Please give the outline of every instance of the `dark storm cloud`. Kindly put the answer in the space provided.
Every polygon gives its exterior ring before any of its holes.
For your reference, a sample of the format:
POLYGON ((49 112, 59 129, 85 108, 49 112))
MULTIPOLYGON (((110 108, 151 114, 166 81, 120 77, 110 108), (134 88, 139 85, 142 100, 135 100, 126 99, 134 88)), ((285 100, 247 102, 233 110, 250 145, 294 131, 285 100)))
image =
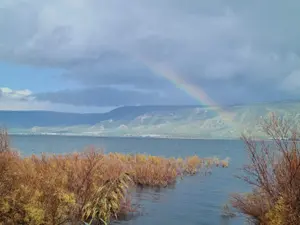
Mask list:
POLYGON ((96 58, 92 59, 84 62, 83 61, 79 64, 74 64, 67 72, 63 74, 63 77, 70 80, 74 80, 87 86, 108 85, 124 85, 131 86, 136 88, 155 89, 164 87, 169 84, 164 78, 152 73, 151 68, 149 68, 143 64, 133 59, 131 59, 119 53, 115 52, 107 52, 96 58))
MULTIPOLYGON (((80 0, 76 1, 68 0, 39 1, 35 0, 5 0, 0 2, 0 29, 2 34, 0 38, 0 58, 4 60, 48 67, 62 68, 66 71, 62 76, 66 79, 75 81, 83 87, 80 99, 90 105, 103 105, 109 103, 109 98, 120 104, 133 104, 137 102, 143 103, 142 98, 155 99, 178 102, 174 96, 180 96, 183 91, 174 91, 169 82, 151 70, 144 62, 163 63, 179 74, 182 78, 203 88, 216 100, 222 103, 241 101, 250 101, 273 100, 275 96, 282 99, 299 95, 300 85, 299 77, 300 65, 300 30, 296 27, 300 17, 300 2, 296 0, 241 1, 237 0, 188 1, 168 0, 134 1, 130 3, 122 1, 80 0), (109 95, 105 95, 100 99, 89 100, 91 90, 98 90, 97 86, 114 86, 114 85, 130 87, 133 89, 126 95, 121 91, 106 88, 109 95), (142 94, 138 97, 134 96, 138 89, 155 90, 165 93, 169 98, 159 98, 153 94, 142 94)), ((79 95, 77 90, 52 93, 38 95, 39 98, 48 98, 53 100, 63 99, 77 105, 71 97, 74 93, 74 98, 79 95)))
POLYGON ((50 101, 56 103, 64 103, 79 106, 117 106, 124 105, 124 101, 128 105, 148 105, 171 104, 176 104, 177 102, 184 103, 188 103, 192 104, 196 101, 191 101, 185 96, 177 96, 176 100, 168 98, 168 96, 164 96, 157 92, 145 92, 129 90, 120 90, 115 88, 101 87, 96 88, 91 88, 76 90, 66 90, 55 92, 46 93, 42 93, 35 95, 36 100, 43 101, 50 101))

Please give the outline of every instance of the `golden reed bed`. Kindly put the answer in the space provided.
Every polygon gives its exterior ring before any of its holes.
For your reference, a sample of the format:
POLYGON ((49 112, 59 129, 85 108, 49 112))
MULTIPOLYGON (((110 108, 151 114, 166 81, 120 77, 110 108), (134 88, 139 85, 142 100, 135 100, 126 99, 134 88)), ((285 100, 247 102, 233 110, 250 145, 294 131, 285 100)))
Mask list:
POLYGON ((228 167, 228 160, 202 159, 197 156, 193 156, 185 158, 167 158, 142 154, 128 155, 117 153, 104 154, 103 152, 90 148, 82 152, 60 155, 48 155, 21 157, 17 152, 9 150, 9 145, 3 142, 6 133, 2 132, 0 144, 0 224, 4 225, 16 224, 45 225, 74 224, 107 224, 112 219, 117 219, 119 214, 130 212, 135 209, 131 208, 130 192, 136 185, 155 187, 165 187, 176 182, 179 177, 196 174, 202 169, 214 166, 228 167))

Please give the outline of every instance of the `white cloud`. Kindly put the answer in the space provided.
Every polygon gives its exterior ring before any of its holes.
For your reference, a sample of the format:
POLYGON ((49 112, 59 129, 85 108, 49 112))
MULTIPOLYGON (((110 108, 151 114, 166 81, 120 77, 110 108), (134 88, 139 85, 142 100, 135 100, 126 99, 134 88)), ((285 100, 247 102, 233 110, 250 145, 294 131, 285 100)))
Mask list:
POLYGON ((0 88, 0 95, 2 99, 9 99, 22 100, 26 100, 31 97, 32 93, 31 91, 27 89, 23 90, 13 90, 9 88, 5 87, 0 88))
POLYGON ((0 87, 0 110, 43 110, 50 111, 73 112, 85 113, 100 112, 105 112, 114 108, 112 107, 96 107, 76 106, 68 104, 53 103, 49 101, 37 101, 30 90, 24 89, 26 90, 13 90, 9 88, 5 87, 0 87))

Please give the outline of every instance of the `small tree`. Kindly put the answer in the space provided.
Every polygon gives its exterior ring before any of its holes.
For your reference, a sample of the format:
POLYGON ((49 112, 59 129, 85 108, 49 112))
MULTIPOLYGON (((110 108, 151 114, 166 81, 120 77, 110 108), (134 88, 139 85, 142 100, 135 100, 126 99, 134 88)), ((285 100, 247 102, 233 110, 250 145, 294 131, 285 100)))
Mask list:
POLYGON ((244 175, 239 178, 245 181, 253 187, 252 192, 247 194, 235 194, 232 198, 232 205, 237 209, 248 217, 251 224, 264 225, 294 225, 299 224, 300 218, 300 149, 298 145, 299 131, 295 123, 283 118, 275 116, 273 113, 270 117, 263 121, 262 127, 264 132, 271 138, 271 141, 261 141, 260 143, 250 137, 243 135, 241 139, 245 142, 247 151, 249 155, 250 163, 243 168, 244 175))

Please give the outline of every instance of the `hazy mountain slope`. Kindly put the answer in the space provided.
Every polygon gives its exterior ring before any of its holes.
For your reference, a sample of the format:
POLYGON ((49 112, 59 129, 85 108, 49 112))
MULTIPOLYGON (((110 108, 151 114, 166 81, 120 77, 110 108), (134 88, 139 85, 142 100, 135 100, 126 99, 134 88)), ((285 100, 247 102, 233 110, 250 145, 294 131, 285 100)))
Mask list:
POLYGON ((92 125, 102 120, 103 114, 86 114, 64 113, 55 112, 39 111, 0 111, 0 124, 10 128, 16 128, 14 127, 23 128, 30 128, 34 126, 67 126, 83 124, 88 124, 92 125))
POLYGON ((0 111, 0 124, 7 127, 12 128, 30 128, 36 126, 66 126, 83 125, 81 124, 89 125, 93 125, 99 122, 112 119, 113 120, 124 120, 126 121, 135 119, 135 118, 148 112, 156 113, 161 112, 171 112, 176 111, 182 109, 187 109, 195 107, 195 106, 133 106, 127 106, 118 108, 106 113, 81 114, 77 113, 63 113, 59 112, 39 111, 0 111))
POLYGON ((234 115, 232 121, 224 121, 222 117, 216 112, 210 108, 205 108, 197 106, 142 106, 122 107, 103 114, 83 114, 65 113, 43 112, 18 112, 0 111, 0 123, 5 124, 11 133, 54 134, 92 135, 109 136, 151 136, 193 138, 239 138, 240 134, 245 130, 250 131, 257 136, 262 136, 258 122, 263 117, 267 116, 269 112, 274 112, 283 116, 295 119, 295 123, 299 123, 300 115, 300 102, 285 102, 283 103, 275 103, 237 106, 225 107, 234 115))

